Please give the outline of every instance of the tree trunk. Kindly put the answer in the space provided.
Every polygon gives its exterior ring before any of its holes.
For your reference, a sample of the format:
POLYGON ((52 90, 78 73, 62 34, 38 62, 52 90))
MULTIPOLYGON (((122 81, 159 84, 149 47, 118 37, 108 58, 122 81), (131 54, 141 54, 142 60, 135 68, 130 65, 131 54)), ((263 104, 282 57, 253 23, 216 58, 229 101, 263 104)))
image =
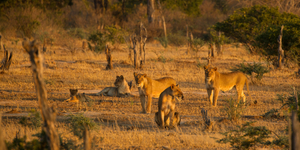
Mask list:
POLYGON ((222 43, 221 38, 221 32, 219 31, 218 35, 219 33, 218 37, 219 35, 218 40, 219 40, 218 43, 218 55, 223 55, 222 43))
POLYGON ((90 150, 91 148, 91 144, 90 133, 87 127, 86 126, 84 133, 84 138, 83 136, 84 142, 84 150, 90 150))
POLYGON ((138 56, 136 48, 136 39, 134 36, 131 42, 132 43, 132 47, 134 54, 134 68, 137 69, 139 68, 138 63, 138 56))
POLYGON ((193 51, 194 50, 194 46, 193 35, 194 34, 190 33, 190 47, 193 51))
POLYGON ((186 54, 189 55, 190 53, 190 44, 189 39, 188 41, 189 37, 189 34, 188 25, 186 25, 186 31, 187 29, 186 36, 187 41, 188 39, 187 45, 187 50, 186 54))
POLYGON ((23 44, 23 48, 27 51, 30 57, 32 71, 38 100, 42 118, 44 123, 43 124, 42 130, 46 133, 46 137, 45 138, 51 150, 59 150, 60 144, 59 137, 56 131, 55 126, 56 117, 54 109, 48 106, 47 99, 47 92, 45 88, 45 85, 43 77, 43 59, 41 51, 38 49, 35 41, 30 42, 28 39, 25 39, 22 44, 23 44))
POLYGON ((148 20, 149 24, 152 24, 153 23, 155 18, 154 14, 155 10, 154 5, 154 0, 148 0, 147 8, 147 12, 148 20))
POLYGON ((278 51, 278 68, 281 69, 283 68, 284 54, 284 50, 282 48, 282 42, 283 30, 284 26, 282 24, 280 34, 277 40, 279 44, 278 51))
POLYGON ((140 28, 140 68, 142 68, 142 67, 145 63, 145 46, 147 38, 147 30, 141 21, 140 28), (144 53, 144 59, 142 59, 142 53, 144 53), (144 32, 144 37, 143 34, 143 30, 144 32))
POLYGON ((214 41, 211 45, 211 57, 215 57, 215 51, 216 47, 214 41))
POLYGON ((106 67, 106 70, 112 70, 113 69, 112 60, 111 51, 109 47, 108 48, 108 44, 107 46, 106 44, 105 51, 107 62, 108 63, 106 67))
POLYGON ((206 111, 203 107, 201 111, 203 119, 203 120, 206 126, 206 129, 210 129, 212 127, 212 123, 208 116, 207 111, 207 109, 206 111))
POLYGON ((5 45, 3 45, 4 53, 4 57, 0 63, 0 70, 2 70, 0 73, 5 73, 5 71, 8 71, 11 64, 13 54, 12 56, 13 53, 11 51, 9 56, 8 57, 8 52, 5 47, 5 45))
POLYGON ((2 48, 2 36, 0 32, 0 51, 2 48))
POLYGON ((160 14, 163 24, 164 30, 165 39, 167 39, 167 35, 166 26, 165 19, 162 12, 162 8, 160 2, 160 0, 157 0, 157 2, 160 14))
POLYGON ((300 132, 299 123, 297 117, 297 111, 293 111, 292 114, 291 118, 292 128, 290 134, 290 149, 293 150, 299 150, 300 148, 300 132))

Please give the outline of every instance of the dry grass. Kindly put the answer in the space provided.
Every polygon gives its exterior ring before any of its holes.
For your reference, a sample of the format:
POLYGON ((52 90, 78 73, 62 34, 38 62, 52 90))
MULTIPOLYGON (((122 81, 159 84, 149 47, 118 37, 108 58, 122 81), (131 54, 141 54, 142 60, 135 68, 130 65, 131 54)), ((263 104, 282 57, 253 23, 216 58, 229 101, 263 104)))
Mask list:
MULTIPOLYGON (((148 43, 146 47, 147 57, 146 64, 142 70, 134 70, 132 65, 121 63, 127 60, 128 54, 126 45, 120 45, 121 51, 112 51, 114 69, 109 71, 105 70, 106 62, 105 54, 98 54, 88 51, 84 53, 80 50, 82 41, 74 41, 73 46, 79 49, 72 54, 67 47, 55 44, 47 49, 44 55, 45 59, 44 79, 46 83, 50 105, 56 106, 58 117, 57 129, 64 139, 73 139, 78 145, 82 142, 71 133, 69 127, 65 121, 67 114, 83 112, 85 116, 94 118, 100 128, 90 133, 96 139, 93 143, 99 148, 111 149, 138 148, 145 149, 164 148, 162 147, 181 149, 230 149, 230 145, 218 144, 214 138, 222 138, 221 133, 235 128, 235 126, 247 121, 257 121, 255 125, 263 125, 281 135, 285 134, 284 130, 288 123, 284 118, 272 118, 268 119, 252 116, 259 116, 274 108, 278 108, 282 105, 276 100, 276 94, 286 94, 293 90, 289 86, 299 87, 300 79, 294 77, 295 69, 273 70, 262 78, 262 85, 249 85, 252 98, 251 105, 246 108, 241 120, 234 122, 226 120, 218 121, 226 116, 222 109, 229 98, 236 98, 235 89, 225 93, 220 92, 218 107, 214 108, 209 105, 204 80, 204 69, 197 67, 198 60, 201 64, 206 64, 207 46, 203 47, 198 54, 185 55, 186 47, 169 47, 165 49, 156 43, 148 43), (134 79, 133 71, 144 73, 153 78, 168 76, 173 77, 179 84, 185 96, 185 100, 178 104, 177 108, 182 116, 182 124, 175 130, 160 130, 154 122, 154 114, 157 110, 157 99, 153 100, 152 112, 148 115, 140 113, 141 109, 139 97, 123 98, 96 96, 89 96, 96 101, 93 106, 83 102, 79 105, 64 102, 69 96, 69 88, 77 88, 81 92, 89 93, 99 91, 105 87, 112 86, 117 75, 122 75, 129 81, 134 79), (212 129, 206 130, 201 114, 202 107, 206 109, 214 122, 212 129), (160 56, 165 58, 166 62, 158 61, 160 56), (258 104, 252 104, 256 100, 258 104)), ((13 61, 9 73, 1 74, 0 81, 0 111, 3 115, 2 125, 6 140, 11 141, 19 129, 21 135, 27 135, 28 139, 37 138, 30 135, 40 132, 40 129, 26 128, 18 123, 21 116, 27 116, 30 109, 38 109, 34 85, 29 64, 29 56, 22 50, 20 41, 15 47, 9 40, 3 42, 9 50, 14 51, 13 61), (18 108, 21 113, 13 114, 4 113, 18 108)), ((224 55, 214 59, 212 64, 218 67, 220 72, 229 72, 231 66, 244 62, 264 62, 258 55, 251 55, 242 47, 236 48, 230 45, 224 45, 224 55)))

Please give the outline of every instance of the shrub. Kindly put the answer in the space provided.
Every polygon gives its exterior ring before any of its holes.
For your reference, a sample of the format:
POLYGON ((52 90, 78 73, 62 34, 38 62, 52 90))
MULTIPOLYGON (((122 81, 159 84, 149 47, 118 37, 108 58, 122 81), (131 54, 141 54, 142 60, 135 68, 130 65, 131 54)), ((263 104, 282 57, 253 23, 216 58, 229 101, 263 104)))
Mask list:
POLYGON ((240 100, 233 100, 231 97, 228 101, 228 102, 223 109, 226 114, 228 119, 231 120, 232 120, 236 121, 240 119, 245 109, 244 102, 243 102, 240 100))
POLYGON ((35 110, 30 110, 28 117, 29 115, 29 122, 27 117, 22 117, 20 121, 18 122, 21 124, 25 126, 36 128, 41 127, 42 123, 42 118, 40 112, 39 112, 35 110))
POLYGON ((270 71, 267 69, 268 68, 261 65, 263 64, 259 63, 255 63, 254 61, 253 65, 251 64, 246 64, 242 63, 238 65, 237 65, 233 68, 229 70, 234 71, 240 71, 248 75, 251 75, 253 71, 255 74, 256 72, 256 76, 255 77, 259 80, 261 80, 263 76, 263 74, 267 73, 270 71))
POLYGON ((159 41, 161 45, 165 48, 167 48, 168 44, 168 39, 164 37, 159 37, 161 38, 157 37, 155 38, 154 39, 159 41))
POLYGON ((169 44, 176 46, 179 46, 186 45, 188 40, 187 39, 186 37, 179 34, 169 34, 168 36, 168 40, 169 44))
POLYGON ((31 37, 33 33, 37 30, 40 25, 40 22, 39 21, 34 19, 29 16, 23 15, 18 15, 20 16, 16 16, 16 20, 17 22, 16 27, 17 31, 21 32, 21 34, 25 35, 27 37, 31 37))
POLYGON ((87 33, 81 28, 72 28, 66 31, 72 36, 80 39, 86 39, 87 35, 87 33))
POLYGON ((217 141, 217 142, 222 143, 230 143, 231 146, 235 149, 248 149, 259 144, 265 145, 269 145, 273 144, 281 146, 283 146, 284 144, 285 148, 287 148, 289 143, 288 144, 288 139, 285 137, 281 137, 276 135, 273 131, 269 130, 264 126, 253 126, 253 122, 248 122, 240 126, 236 126, 239 128, 236 130, 232 130, 228 132, 222 134, 226 137, 217 141), (272 142, 268 140, 271 137, 272 133, 276 136, 272 138, 275 138, 272 142))
POLYGON ((83 138, 83 130, 84 132, 85 128, 87 128, 92 130, 97 128, 97 124, 91 119, 83 116, 83 113, 79 113, 81 114, 73 115, 69 115, 70 118, 68 120, 69 124, 70 122, 71 130, 74 134, 75 135, 79 137, 79 138, 83 138))
POLYGON ((300 18, 296 15, 289 13, 280 13, 278 8, 270 8, 266 6, 261 6, 257 5, 249 8, 242 8, 234 12, 229 18, 224 21, 218 23, 211 28, 217 31, 222 31, 228 37, 230 37, 242 43, 247 44, 250 49, 254 51, 261 53, 265 55, 277 55, 277 50, 278 46, 277 39, 280 32, 281 25, 285 25, 283 32, 283 43, 282 48, 287 51, 286 55, 294 60, 299 61, 300 47, 299 41, 300 39, 300 18))

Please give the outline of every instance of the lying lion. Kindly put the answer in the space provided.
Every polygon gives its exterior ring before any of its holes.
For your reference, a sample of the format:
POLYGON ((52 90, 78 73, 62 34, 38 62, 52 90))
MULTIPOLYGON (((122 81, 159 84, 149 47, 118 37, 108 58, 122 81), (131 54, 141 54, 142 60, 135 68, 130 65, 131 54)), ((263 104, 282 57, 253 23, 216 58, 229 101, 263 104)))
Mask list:
POLYGON ((178 85, 176 85, 172 84, 172 85, 161 93, 159 98, 158 105, 158 111, 155 115, 155 120, 158 125, 162 128, 163 128, 167 127, 172 128, 180 124, 180 120, 181 120, 178 112, 175 112, 175 100, 176 98, 179 102, 180 101, 183 99, 183 94, 181 90, 178 85), (170 123, 171 121, 171 125, 170 123))
POLYGON ((220 90, 225 91, 231 90, 234 86, 236 88, 238 95, 238 99, 239 101, 242 96, 244 103, 246 99, 246 98, 243 92, 243 88, 246 82, 247 91, 250 96, 247 78, 244 74, 244 73, 238 71, 234 72, 226 73, 220 73, 218 72, 216 67, 212 69, 209 65, 205 66, 204 65, 205 74, 205 82, 208 95, 210 102, 214 106, 218 105, 217 104, 217 100, 218 96, 220 90))
POLYGON ((173 78, 169 77, 165 77, 158 79, 154 80, 149 77, 145 74, 138 74, 135 72, 134 71, 134 75, 136 83, 136 84, 139 90, 139 92, 142 108, 143 109, 142 113, 149 113, 151 112, 152 98, 152 97, 157 98, 158 98, 161 93, 167 88, 171 86, 172 84, 176 85, 176 81, 173 78), (147 95, 148 104, 147 102, 147 112, 146 109, 146 104, 145 99, 147 95))
POLYGON ((89 102, 94 100, 92 99, 85 95, 87 94, 83 93, 78 93, 78 89, 70 89, 70 98, 65 101, 68 102, 77 102, 75 103, 82 102, 89 102))
POLYGON ((96 93, 97 96, 102 95, 106 96, 121 97, 130 96, 132 86, 132 82, 131 80, 128 84, 127 82, 123 76, 123 75, 119 76, 116 76, 116 81, 115 79, 114 85, 117 87, 107 87, 103 89, 103 90, 98 93, 96 93))

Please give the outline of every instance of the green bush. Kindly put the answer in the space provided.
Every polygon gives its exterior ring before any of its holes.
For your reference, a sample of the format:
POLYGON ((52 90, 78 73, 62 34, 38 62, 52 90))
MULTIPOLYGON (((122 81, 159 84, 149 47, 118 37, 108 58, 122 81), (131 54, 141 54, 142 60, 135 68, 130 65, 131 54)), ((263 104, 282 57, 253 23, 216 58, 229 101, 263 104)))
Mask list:
POLYGON ((286 13, 280 13, 278 8, 272 8, 265 6, 257 6, 252 7, 239 9, 232 14, 229 18, 224 21, 218 23, 211 28, 217 31, 222 31, 226 36, 234 39, 240 42, 248 45, 252 45, 253 49, 260 53, 267 55, 277 55, 277 50, 278 46, 277 39, 279 35, 280 31, 281 25, 285 25, 283 32, 283 50, 287 51, 286 55, 294 60, 299 61, 300 47, 299 41, 300 39, 300 18, 294 14, 286 13))
POLYGON ((240 126, 236 126, 239 128, 236 130, 232 130, 228 132, 222 134, 226 137, 217 141, 217 142, 222 143, 230 143, 231 146, 235 149, 248 149, 252 147, 256 146, 260 144, 265 145, 269 145, 273 144, 281 146, 285 145, 285 148, 288 148, 288 139, 285 137, 278 136, 264 126, 253 126, 253 122, 248 122, 240 126), (274 139, 272 142, 268 140, 271 137, 272 133, 276 136, 272 136, 274 139))
POLYGON ((86 39, 87 37, 87 33, 81 28, 70 28, 72 29, 68 29, 67 31, 71 36, 81 39, 86 39))
POLYGON ((223 112, 225 112, 227 116, 227 117, 229 120, 233 120, 236 121, 240 119, 245 109, 244 102, 241 100, 235 100, 231 98, 228 101, 228 102, 223 109, 223 112))
POLYGON ((248 75, 251 75, 253 71, 255 74, 256 72, 256 76, 255 77, 259 80, 261 80, 263 76, 263 74, 268 73, 269 71, 267 67, 262 66, 262 64, 260 63, 255 63, 255 62, 252 64, 246 64, 242 63, 238 65, 237 65, 233 68, 229 70, 234 71, 240 71, 248 75))
POLYGON ((74 134, 75 135, 79 137, 79 138, 83 138, 83 130, 84 132, 85 128, 87 128, 92 130, 97 128, 97 124, 91 119, 87 117, 85 117, 84 118, 83 113, 79 113, 81 114, 73 115, 69 115, 70 118, 68 120, 69 124, 70 122, 71 130, 74 134))
POLYGON ((169 44, 176 46, 181 46, 186 45, 188 40, 187 39, 186 37, 179 34, 169 34, 168 36, 168 40, 169 44))
POLYGON ((25 36, 30 38, 35 31, 37 30, 40 25, 40 22, 34 19, 29 16, 21 15, 20 15, 16 17, 16 22, 17 20, 16 27, 17 31, 21 32, 21 34, 25 35, 25 36))
POLYGON ((168 39, 164 37, 159 37, 161 38, 158 37, 154 38, 154 39, 159 41, 164 48, 167 48, 168 44, 168 39))
POLYGON ((40 112, 39 112, 35 110, 30 110, 28 117, 29 115, 29 119, 26 117, 22 117, 20 121, 18 122, 21 124, 25 126, 36 128, 37 128, 41 127, 42 123, 42 118, 40 112))

